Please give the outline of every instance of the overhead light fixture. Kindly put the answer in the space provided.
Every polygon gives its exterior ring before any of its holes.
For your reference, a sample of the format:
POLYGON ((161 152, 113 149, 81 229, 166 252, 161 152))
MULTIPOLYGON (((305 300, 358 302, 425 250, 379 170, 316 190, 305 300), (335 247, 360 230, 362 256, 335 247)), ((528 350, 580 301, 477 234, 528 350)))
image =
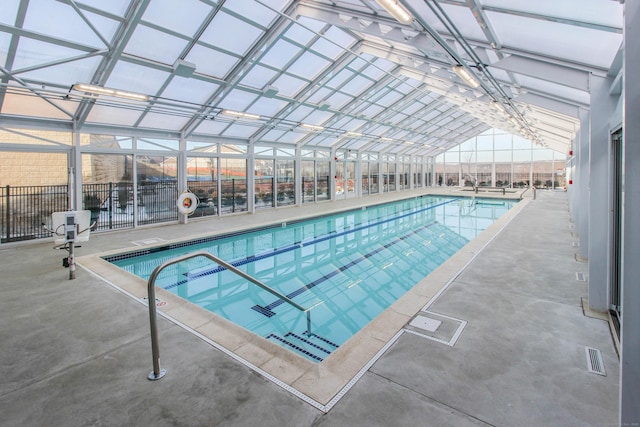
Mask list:
POLYGON ((230 116, 239 118, 243 118, 257 120, 261 119, 261 116, 259 115, 248 113, 243 112, 239 112, 225 109, 221 111, 222 114, 230 116))
POLYGON ((303 123, 299 126, 305 128, 312 131, 323 131, 324 129, 324 127, 308 124, 303 123))
POLYGON ((398 21, 403 24, 409 24, 413 22, 414 18, 409 11, 396 0, 376 0, 379 5, 381 6, 391 15, 398 21))
POLYGON ((72 86, 72 89, 80 92, 84 92, 88 94, 111 96, 116 97, 123 98, 140 101, 148 101, 150 96, 146 95, 122 90, 107 88, 100 86, 93 85, 80 83, 77 83, 72 86))
POLYGON ((380 137, 381 142, 382 141, 389 142, 393 142, 393 139, 386 137, 380 137))
POLYGON ((492 100, 490 104, 491 104, 491 106, 499 112, 504 113, 506 113, 507 112, 505 108, 502 104, 502 103, 495 100, 492 100))
POLYGON ((464 81, 473 88, 479 88, 480 84, 473 76, 468 70, 461 65, 454 65, 453 68, 454 72, 464 81))
POLYGON ((360 137, 364 135, 361 133, 348 131, 343 135, 350 137, 360 137))

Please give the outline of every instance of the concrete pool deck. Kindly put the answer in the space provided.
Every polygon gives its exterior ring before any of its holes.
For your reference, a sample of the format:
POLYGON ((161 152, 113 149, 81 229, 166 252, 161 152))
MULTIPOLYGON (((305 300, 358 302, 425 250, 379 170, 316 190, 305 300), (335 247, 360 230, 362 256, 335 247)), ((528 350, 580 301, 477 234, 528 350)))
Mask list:
MULTIPOLYGON (((0 246, 3 275, 0 304, 2 323, 2 379, 0 383, 0 408, 6 425, 293 425, 297 426, 366 425, 614 425, 617 421, 618 360, 607 321, 583 315, 581 298, 586 297, 586 282, 576 281, 576 272, 587 272, 586 264, 576 260, 564 192, 539 191, 537 199, 524 202, 470 244, 365 329, 320 365, 304 360, 275 345, 265 351, 264 343, 197 313, 182 310, 181 303, 170 300, 164 312, 202 335, 202 339, 163 317, 159 318, 162 367, 168 370, 166 377, 154 383, 145 379, 152 367, 147 307, 81 267, 72 282, 60 264, 65 252, 53 251, 51 242, 0 246), (455 344, 407 324, 426 304, 430 304, 422 317, 441 320, 443 329, 459 331, 455 344), (602 350, 607 376, 587 372, 585 346, 602 350), (206 334, 226 343, 235 353, 259 369, 254 370, 211 345, 206 334)), ((121 250, 145 242, 169 241, 306 216, 423 194, 424 190, 260 212, 256 214, 189 221, 187 225, 173 225, 93 235, 77 252, 81 263, 100 274, 100 266, 91 265, 98 253, 121 250)), ((132 295, 147 286, 124 275, 123 281, 132 295)), ((432 193, 461 194, 449 189, 429 189, 432 193)))

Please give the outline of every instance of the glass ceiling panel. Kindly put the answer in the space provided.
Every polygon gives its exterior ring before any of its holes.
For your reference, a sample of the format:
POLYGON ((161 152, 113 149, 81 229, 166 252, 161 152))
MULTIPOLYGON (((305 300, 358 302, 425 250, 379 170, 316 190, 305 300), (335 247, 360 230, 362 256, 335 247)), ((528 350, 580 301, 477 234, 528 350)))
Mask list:
POLYGON ((104 43, 100 40, 89 26, 80 17, 71 6, 58 2, 53 2, 46 0, 31 0, 26 14, 23 28, 39 33, 44 33, 50 36, 66 40, 73 41, 89 46, 93 46, 104 48, 104 43), (65 24, 61 25, 52 25, 52 17, 55 17, 55 22, 65 24))
POLYGON ((200 40, 222 49, 242 55, 252 46, 256 39, 263 34, 262 30, 254 26, 248 24, 224 12, 218 12, 211 23, 203 33, 200 40))
POLYGON ((163 114, 147 113, 139 125, 140 127, 152 129, 159 129, 172 131, 176 132, 182 129, 190 119, 189 117, 182 117, 163 114))
POLYGON ((239 16, 259 24, 266 27, 278 16, 276 12, 255 1, 247 0, 239 2, 228 2, 224 3, 224 9, 230 11, 234 12, 239 16))
POLYGON ((239 58, 199 45, 195 45, 190 51, 185 60, 196 65, 196 72, 216 77, 222 78, 226 77, 230 70, 239 62, 239 58))
MULTIPOLYGON (((70 119, 70 115, 66 114, 62 111, 51 104, 41 99, 35 98, 31 99, 28 103, 24 102, 24 97, 8 94, 4 98, 1 113, 4 114, 10 114, 41 117, 48 118, 68 120, 70 119)), ((64 105, 64 102, 61 101, 54 104, 64 105)), ((73 108, 67 108, 67 111, 73 111, 73 108)), ((73 106, 70 102, 66 107, 73 106)))
POLYGON ((22 79, 31 79, 70 87, 72 83, 81 82, 87 82, 91 80, 98 65, 102 58, 100 57, 93 57, 35 70, 18 74, 22 79))
POLYGON ((585 104, 589 104, 590 96, 588 93, 561 85, 525 76, 519 76, 519 79, 523 87, 539 91, 557 96, 563 98, 576 101, 585 104))
POLYGON ((117 89, 127 90, 148 95, 156 94, 169 76, 169 73, 130 63, 119 61, 115 67, 105 86, 117 89))
POLYGON ((526 18, 490 12, 487 13, 498 36, 505 46, 532 52, 542 52, 546 55, 560 59, 577 61, 584 64, 590 64, 600 67, 609 68, 622 41, 622 34, 609 33, 578 27, 570 27, 564 24, 545 21, 536 21, 526 18), (536 37, 531 37, 530 34, 536 34, 536 37), (527 27, 527 31, 520 30, 527 27))
POLYGON ((390 92, 376 101, 376 103, 386 107, 390 106, 405 96, 401 93, 393 91, 390 91, 390 92))
POLYGON ((250 107, 247 112, 261 115, 269 117, 273 117, 280 111, 288 105, 288 102, 276 99, 261 97, 252 105, 250 107))
POLYGON ((365 89, 373 85, 373 81, 363 76, 357 75, 352 79, 345 85, 344 89, 348 90, 350 94, 351 93, 355 95, 361 94, 365 89))
MULTIPOLYGON (((316 35, 314 32, 306 28, 301 25, 291 24, 284 33, 282 37, 289 41, 303 46, 306 46, 316 35)), ((325 24, 318 21, 308 20, 304 20, 306 25, 310 21, 315 24, 319 24, 320 27, 324 26, 325 24)), ((300 23, 302 20, 299 20, 300 23)))
POLYGON ((346 80, 350 78, 354 75, 353 71, 349 70, 345 68, 341 70, 336 74, 327 82, 326 81, 325 86, 334 89, 338 89, 346 80))
POLYGON ((111 0, 107 1, 101 0, 75 0, 78 5, 82 4, 90 6, 95 9, 105 11, 109 13, 114 14, 118 16, 123 17, 130 4, 130 0, 111 0))
POLYGON ((273 70, 259 65, 254 65, 242 78, 242 84, 247 86, 261 89, 267 85, 277 74, 277 72, 273 70))
POLYGON ((296 144, 302 140, 306 137, 306 134, 298 132, 286 132, 278 139, 273 141, 276 142, 292 144, 296 144))
POLYGON ((260 62, 264 64, 269 65, 277 69, 283 69, 301 50, 300 48, 282 39, 280 39, 267 51, 265 55, 260 58, 260 62))
POLYGON ((328 60, 322 58, 308 51, 302 54, 287 70, 287 72, 300 76, 308 80, 312 80, 326 68, 331 64, 328 60))
POLYGON ((12 1, 4 1, 2 7, 2 13, 0 13, 0 23, 2 23, 13 26, 15 23, 16 18, 19 4, 18 0, 12 1))
POLYGON ((160 27, 169 29, 175 32, 189 36, 193 36, 198 26, 193 23, 198 23, 212 11, 212 7, 198 0, 181 0, 179 7, 175 7, 176 5, 174 0, 154 0, 148 4, 144 14, 143 19, 160 27))
POLYGON ((130 110, 131 109, 109 107, 101 105, 94 105, 91 109, 86 122, 118 125, 133 126, 139 118, 141 112, 130 110))
POLYGON ((125 48, 125 52, 140 57, 146 58, 167 64, 173 64, 180 55, 187 45, 188 41, 183 39, 178 38, 145 26, 139 25, 134 32, 129 42, 125 48), (152 50, 148 46, 153 46, 152 50))
POLYGON ((565 18, 567 19, 613 26, 622 27, 622 14, 623 7, 619 1, 583 0, 579 0, 579 7, 576 7, 576 2, 566 1, 546 1, 546 2, 526 0, 482 0, 483 5, 528 12, 542 15, 565 18))
POLYGON ((455 24, 455 27, 461 32, 464 37, 474 40, 485 42, 487 42, 486 36, 478 24, 470 9, 467 7, 462 7, 454 5, 444 4, 439 4, 442 8, 455 24))
POLYGON ((219 104, 220 107, 223 108, 241 112, 245 111, 248 107, 251 104, 257 99, 258 95, 237 89, 234 89, 229 92, 219 104))
POLYGON ((20 37, 16 54, 13 66, 13 71, 18 71, 23 68, 41 65, 50 62, 57 61, 79 56, 85 53, 78 50, 63 47, 55 44, 42 42, 24 37, 20 37))
POLYGON ((307 100, 308 102, 320 104, 320 103, 325 101, 325 99, 334 91, 324 87, 319 87, 315 92, 311 94, 307 100))
POLYGON ((254 126, 236 125, 235 124, 228 127, 222 134, 224 136, 230 137, 247 138, 251 137, 258 129, 258 128, 254 126))
POLYGON ((5 64, 7 59, 7 54, 9 49, 10 41, 12 40, 12 36, 10 34, 6 33, 1 33, 0 36, 0 64, 5 64))
POLYGON ((201 122, 196 129, 196 133, 207 135, 220 135, 229 125, 229 123, 219 121, 213 120, 206 120, 201 122))
POLYGON ((296 108, 284 118, 296 122, 302 122, 304 121, 309 124, 317 125, 322 122, 317 120, 313 122, 309 121, 305 121, 311 112, 312 114, 315 110, 309 107, 305 106, 300 106, 296 108))
POLYGON ((340 110, 346 104, 352 101, 355 98, 349 95, 340 92, 336 92, 330 96, 326 101, 334 108, 340 110))
POLYGON ((282 75, 274 82, 274 86, 277 87, 282 95, 290 97, 294 97, 301 89, 307 86, 308 82, 304 80, 298 79, 294 77, 286 75, 282 75))
POLYGON ((175 76, 160 96, 172 100, 178 100, 191 103, 200 104, 204 104, 209 97, 219 88, 219 85, 196 79, 191 79, 175 76))

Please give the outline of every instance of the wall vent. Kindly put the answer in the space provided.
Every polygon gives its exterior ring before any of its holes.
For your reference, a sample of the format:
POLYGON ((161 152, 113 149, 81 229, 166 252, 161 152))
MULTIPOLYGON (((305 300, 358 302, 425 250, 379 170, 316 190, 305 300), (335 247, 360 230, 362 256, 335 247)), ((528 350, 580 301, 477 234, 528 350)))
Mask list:
POLYGON ((603 359, 600 350, 588 347, 585 347, 586 359, 587 359, 588 371, 595 374, 606 376, 603 359))
POLYGON ((576 280, 581 282, 585 282, 587 281, 585 273, 580 272, 576 272, 576 280))

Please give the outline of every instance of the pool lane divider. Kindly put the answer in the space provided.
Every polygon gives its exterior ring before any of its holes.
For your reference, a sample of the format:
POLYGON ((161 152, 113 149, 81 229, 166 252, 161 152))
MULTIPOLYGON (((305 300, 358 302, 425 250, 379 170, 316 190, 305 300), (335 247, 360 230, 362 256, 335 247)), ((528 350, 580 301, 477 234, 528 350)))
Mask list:
MULTIPOLYGON (((289 246, 273 250, 273 251, 257 255, 253 255, 228 263, 236 267, 271 257, 307 246, 315 244, 379 225, 407 217, 445 205, 460 200, 456 198, 429 206, 400 215, 349 229, 338 233, 333 231, 328 234, 321 236, 305 242, 297 242, 289 246)), ((196 273, 184 272, 185 279, 164 287, 166 291, 187 283, 192 280, 224 271, 226 268, 219 266, 217 267, 196 273)))
MULTIPOLYGON (((432 223, 422 226, 403 236, 399 237, 388 243, 342 266, 337 268, 325 275, 308 284, 303 286, 292 292, 286 295, 288 299, 292 299, 339 274, 359 263, 379 253, 384 250, 389 248, 413 235, 422 231, 438 223, 435 221, 432 223)), ((285 302, 284 300, 279 299, 265 306, 256 305, 252 307, 252 309, 268 317, 273 317, 276 313, 272 310, 285 302)))

